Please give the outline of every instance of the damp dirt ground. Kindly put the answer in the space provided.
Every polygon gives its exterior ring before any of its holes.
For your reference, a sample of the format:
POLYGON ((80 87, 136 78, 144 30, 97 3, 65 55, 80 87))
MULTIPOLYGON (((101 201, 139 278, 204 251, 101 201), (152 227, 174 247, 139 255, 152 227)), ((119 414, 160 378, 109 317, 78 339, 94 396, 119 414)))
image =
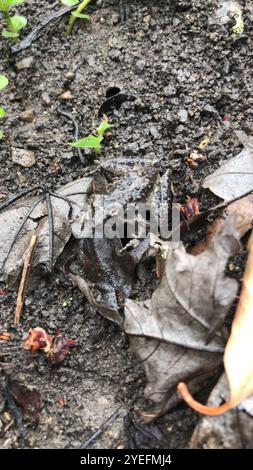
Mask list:
MULTIPOLYGON (((252 31, 253 11, 250 1, 241 2, 246 31, 238 37, 232 33, 232 20, 223 25, 211 22, 217 7, 217 1, 125 0, 128 16, 126 23, 118 22, 117 1, 99 0, 88 8, 92 21, 77 23, 71 36, 66 35, 67 16, 49 26, 30 47, 16 56, 9 55, 9 43, 0 39, 0 73, 9 77, 10 85, 1 98, 7 113, 3 125, 5 139, 0 145, 0 193, 2 198, 38 184, 55 189, 94 170, 101 160, 109 158, 145 158, 159 161, 161 175, 170 167, 174 200, 183 203, 188 195, 197 197, 202 210, 212 206, 217 200, 201 188, 202 180, 225 160, 237 154, 241 148, 233 131, 240 129, 249 134, 252 130, 252 31), (58 108, 71 113, 79 123, 81 137, 86 135, 99 124, 98 110, 105 98, 106 90, 113 85, 136 95, 136 101, 126 103, 111 113, 112 135, 99 155, 89 158, 88 167, 81 166, 75 151, 67 144, 74 139, 72 124, 58 114, 58 108), (12 162, 13 147, 34 151, 37 163, 29 169, 12 162), (187 163, 187 159, 207 135, 210 141, 204 152, 205 159, 192 169, 187 163), (22 121, 19 114, 32 107, 35 117, 32 123, 22 121), (20 61, 31 57, 29 68, 20 70, 20 61), (61 94, 70 90, 71 100, 62 100, 61 94)), ((12 333, 14 340, 0 344, 1 351, 14 366, 17 380, 40 391, 44 404, 38 426, 27 416, 24 421, 28 436, 28 447, 43 448, 79 448, 119 406, 136 414, 146 406, 143 396, 145 377, 142 369, 129 349, 128 340, 119 328, 98 315, 57 265, 53 273, 28 291, 21 322, 17 328, 12 325, 17 291, 7 291, 0 299, 0 326, 12 333), (31 327, 41 326, 51 333, 61 330, 80 344, 59 368, 51 369, 43 353, 33 357, 22 348, 22 341, 31 327), (67 405, 60 406, 63 397, 67 405)), ((198 420, 198 415, 182 405, 157 421, 170 448, 185 448, 198 420)), ((88 448, 127 448, 129 444, 122 413, 88 448)), ((60 2, 30 1, 18 9, 28 17, 28 26, 24 35, 60 7, 60 2)), ((15 423, 4 432, 9 419, 4 401, 0 399, 0 448, 23 447, 15 423)), ((151 293, 148 279, 146 289, 138 294, 142 298, 151 293)))

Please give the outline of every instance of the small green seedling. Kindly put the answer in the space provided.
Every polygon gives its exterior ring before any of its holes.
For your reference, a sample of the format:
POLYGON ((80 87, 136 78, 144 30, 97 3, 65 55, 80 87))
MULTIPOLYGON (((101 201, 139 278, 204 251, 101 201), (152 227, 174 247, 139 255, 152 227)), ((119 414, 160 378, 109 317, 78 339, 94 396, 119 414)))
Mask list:
MULTIPOLYGON (((79 19, 90 20, 90 16, 86 15, 87 14, 82 13, 83 11, 90 2, 92 0, 83 0, 79 5, 76 10, 75 10, 71 13, 67 30, 67 34, 71 34, 75 22, 79 17, 79 19)), ((79 0, 61 0, 61 2, 65 5, 69 7, 79 4, 79 0)))
POLYGON ((244 22, 242 16, 242 11, 238 8, 239 9, 235 9, 232 13, 232 17, 233 16, 236 22, 232 29, 233 33, 239 35, 243 33, 244 31, 244 22))
MULTIPOLYGON (((8 80, 5 76, 1 75, 0 76, 0 91, 4 89, 8 84, 9 83, 8 80)), ((0 118, 3 118, 5 115, 5 110, 0 105, 0 118)), ((3 132, 0 129, 0 140, 2 140, 4 136, 3 132)))
POLYGON ((2 32, 2 36, 5 38, 10 39, 14 39, 16 42, 19 37, 19 32, 27 25, 27 21, 26 17, 21 15, 17 15, 11 16, 9 10, 11 7, 16 6, 22 4, 26 0, 0 0, 0 11, 2 11, 4 18, 5 18, 8 29, 4 29, 2 32))
POLYGON ((77 148, 89 149, 93 149, 97 152, 100 152, 102 148, 102 140, 103 142, 105 132, 112 127, 105 118, 96 130, 95 134, 91 134, 84 138, 76 141, 77 142, 70 143, 71 146, 77 148))

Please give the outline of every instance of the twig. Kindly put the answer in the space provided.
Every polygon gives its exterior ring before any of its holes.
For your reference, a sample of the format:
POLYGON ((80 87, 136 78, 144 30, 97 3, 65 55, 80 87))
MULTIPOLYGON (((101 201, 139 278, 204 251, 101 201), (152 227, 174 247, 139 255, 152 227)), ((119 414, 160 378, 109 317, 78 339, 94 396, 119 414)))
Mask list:
POLYGON ((121 411, 122 407, 119 407, 101 426, 85 443, 80 446, 81 449, 86 449, 90 443, 99 437, 105 430, 105 428, 109 426, 113 421, 117 419, 120 414, 120 409, 121 411))
POLYGON ((51 16, 44 19, 40 25, 31 31, 31 33, 18 44, 18 45, 11 48, 11 53, 16 54, 30 47, 34 40, 36 40, 41 34, 48 25, 58 20, 63 16, 68 13, 77 8, 77 5, 73 5, 73 6, 66 8, 61 9, 52 14, 51 16))
MULTIPOLYGON (((72 122, 74 126, 75 132, 75 139, 76 141, 79 140, 79 126, 77 122, 71 114, 65 111, 62 111, 59 107, 58 109, 58 113, 62 115, 72 122)), ((78 155, 81 163, 85 165, 86 161, 82 153, 82 150, 79 148, 77 148, 78 155)))
POLYGON ((27 254, 24 263, 21 280, 19 288, 16 307, 15 314, 14 323, 15 325, 19 323, 20 318, 23 308, 23 306, 25 298, 25 294, 27 286, 29 275, 32 259, 37 240, 37 236, 35 233, 31 238, 27 254))

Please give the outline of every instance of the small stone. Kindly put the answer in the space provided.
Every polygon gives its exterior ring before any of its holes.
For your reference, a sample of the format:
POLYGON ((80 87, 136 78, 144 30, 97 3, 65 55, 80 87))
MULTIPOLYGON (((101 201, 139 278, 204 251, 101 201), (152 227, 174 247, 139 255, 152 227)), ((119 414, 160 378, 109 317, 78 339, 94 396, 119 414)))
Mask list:
POLYGON ((182 124, 183 123, 187 122, 188 118, 188 113, 186 109, 181 109, 180 111, 179 109, 178 116, 179 120, 182 124))
POLYGON ((136 63, 136 67, 137 71, 143 71, 145 67, 146 63, 145 60, 141 59, 142 60, 138 60, 136 63))
POLYGON ((27 122, 28 122, 32 123, 35 117, 35 110, 33 108, 29 108, 22 112, 19 117, 20 119, 21 120, 27 122))
POLYGON ((36 164, 36 158, 34 152, 25 149, 13 148, 12 149, 12 159, 13 163, 15 163, 23 167, 27 168, 31 167, 36 164))
POLYGON ((160 136, 158 129, 154 126, 151 126, 150 130, 150 134, 156 139, 160 136))
POLYGON ((117 61, 120 60, 121 53, 120 50, 114 48, 109 51, 109 55, 110 59, 117 61))
POLYGON ((204 108, 202 112, 203 113, 207 115, 217 115, 218 113, 218 112, 212 105, 208 104, 207 104, 204 108))
POLYGON ((43 105, 47 107, 51 106, 51 100, 49 95, 47 94, 49 93, 43 92, 41 96, 41 100, 43 105))
POLYGON ((128 146, 125 147, 125 153, 126 155, 137 154, 139 150, 139 146, 138 143, 134 142, 133 143, 129 143, 128 146))
POLYGON ((135 109, 138 110, 143 110, 145 107, 145 103, 139 98, 138 97, 135 101, 135 109))
POLYGON ((65 79, 70 82, 74 80, 76 75, 75 76, 75 72, 71 71, 68 71, 65 76, 65 79))
POLYGON ((62 158, 67 160, 71 160, 73 157, 73 153, 71 152, 63 152, 62 154, 62 158))
POLYGON ((60 100, 64 101, 68 101, 73 100, 73 96, 69 90, 65 92, 64 92, 59 96, 60 100))
POLYGON ((33 56, 30 56, 16 63, 16 65, 17 71, 21 71, 30 68, 32 64, 34 59, 33 56))
POLYGON ((88 64, 90 67, 94 67, 95 65, 95 56, 93 55, 88 55, 86 59, 88 64))
POLYGON ((168 97, 171 96, 175 96, 177 94, 177 90, 173 85, 169 85, 164 88, 164 92, 168 97))

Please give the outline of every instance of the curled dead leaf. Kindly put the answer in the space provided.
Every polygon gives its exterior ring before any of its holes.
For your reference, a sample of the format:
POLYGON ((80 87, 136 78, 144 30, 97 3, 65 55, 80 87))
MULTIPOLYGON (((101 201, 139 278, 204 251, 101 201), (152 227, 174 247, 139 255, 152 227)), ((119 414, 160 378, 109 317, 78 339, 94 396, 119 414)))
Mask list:
POLYGON ((253 343, 252 339, 253 323, 253 317, 252 313, 253 309, 253 231, 248 242, 248 258, 244 275, 242 289, 228 342, 226 346, 224 357, 224 363, 230 391, 230 399, 223 404, 217 407, 211 407, 203 405, 194 400, 184 383, 179 383, 178 390, 189 406, 201 413, 210 416, 217 416, 231 409, 253 394, 253 343))
POLYGON ((221 364, 224 347, 224 341, 220 328, 235 297, 237 290, 237 282, 223 275, 228 258, 237 252, 240 246, 234 220, 230 218, 223 228, 222 232, 215 236, 207 250, 198 256, 187 254, 182 244, 169 250, 161 283, 150 299, 144 302, 135 302, 129 299, 126 301, 124 330, 130 335, 131 344, 143 363, 148 381, 145 392, 146 397, 155 403, 156 407, 154 411, 145 415, 147 419, 152 419, 176 404, 176 389, 178 378, 187 377, 195 390, 199 390, 208 374, 213 376, 221 364))
POLYGON ((202 186, 209 189, 215 194, 224 200, 228 200, 242 196, 245 192, 253 189, 253 136, 249 136, 241 131, 236 131, 236 135, 239 141, 243 146, 243 150, 235 157, 227 161, 218 169, 206 177, 202 186))

